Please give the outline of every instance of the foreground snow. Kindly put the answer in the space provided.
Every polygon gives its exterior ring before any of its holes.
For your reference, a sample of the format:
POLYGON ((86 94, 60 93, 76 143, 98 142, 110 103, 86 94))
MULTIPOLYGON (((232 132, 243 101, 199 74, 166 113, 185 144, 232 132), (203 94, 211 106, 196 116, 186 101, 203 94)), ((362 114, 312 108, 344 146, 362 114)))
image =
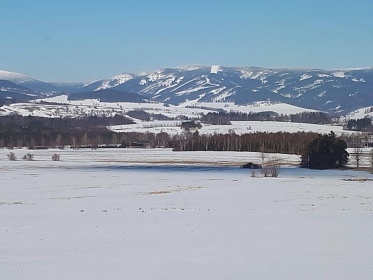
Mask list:
MULTIPOLYGON (((373 213, 373 193, 372 174, 354 171, 312 171, 290 167, 282 168, 279 178, 251 177, 250 171, 236 167, 249 160, 258 161, 258 155, 249 153, 187 152, 174 153, 169 150, 99 150, 59 151, 61 162, 50 162, 51 155, 57 151, 35 151, 35 162, 17 161, 11 162, 6 159, 7 150, 0 150, 1 183, 0 188, 0 266, 2 279, 222 279, 371 279, 373 275, 373 227, 371 222, 373 213)), ((285 156, 284 161, 290 165, 297 161, 297 156, 285 156)), ((15 150, 16 155, 21 156, 29 151, 15 150)))

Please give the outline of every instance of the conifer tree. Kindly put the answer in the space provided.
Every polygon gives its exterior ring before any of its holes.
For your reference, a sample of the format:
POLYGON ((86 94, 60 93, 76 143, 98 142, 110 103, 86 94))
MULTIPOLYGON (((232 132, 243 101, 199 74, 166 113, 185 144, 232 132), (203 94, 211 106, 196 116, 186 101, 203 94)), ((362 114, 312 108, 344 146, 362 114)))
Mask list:
POLYGON ((345 141, 336 137, 334 131, 326 135, 319 135, 314 139, 310 143, 307 147, 305 152, 302 156, 302 167, 308 167, 312 169, 329 169, 333 168, 342 167, 346 165, 348 161, 349 155, 347 151, 347 145, 345 141))

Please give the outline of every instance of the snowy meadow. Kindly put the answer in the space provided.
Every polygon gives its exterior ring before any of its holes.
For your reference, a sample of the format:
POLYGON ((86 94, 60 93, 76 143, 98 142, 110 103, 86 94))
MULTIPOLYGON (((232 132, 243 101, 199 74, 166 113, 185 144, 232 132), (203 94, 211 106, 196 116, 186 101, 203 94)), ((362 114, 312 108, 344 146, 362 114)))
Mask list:
POLYGON ((69 150, 33 150, 34 161, 20 160, 30 150, 13 150, 19 160, 11 161, 7 159, 8 150, 0 150, 0 270, 2 279, 183 279, 372 279, 373 275, 373 175, 362 171, 317 171, 298 168, 299 156, 281 154, 282 166, 278 178, 264 178, 258 170, 254 178, 250 170, 239 167, 249 161, 257 162, 261 160, 258 154, 242 152, 173 152, 168 149, 125 149, 69 150), (60 161, 51 161, 53 153, 60 153, 60 161))

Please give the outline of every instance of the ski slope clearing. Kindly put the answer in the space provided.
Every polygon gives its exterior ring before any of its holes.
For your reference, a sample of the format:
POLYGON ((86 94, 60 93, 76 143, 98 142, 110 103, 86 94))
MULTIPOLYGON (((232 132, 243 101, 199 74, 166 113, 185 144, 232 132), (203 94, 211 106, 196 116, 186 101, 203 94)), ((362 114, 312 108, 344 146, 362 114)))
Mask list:
MULTIPOLYGON (((251 177, 251 172, 236 166, 249 161, 259 161, 258 155, 251 153, 213 152, 173 152, 169 150, 104 149, 100 150, 52 150, 34 151, 35 161, 7 161, 8 150, 0 150, 1 183, 0 188, 0 265, 2 279, 73 279, 86 280, 107 279, 152 279, 156 280, 185 279, 371 279, 373 275, 373 228, 372 224, 373 200, 373 176, 367 172, 349 171, 313 171, 291 167, 282 167, 279 178, 251 177), (50 159, 55 152, 61 154, 61 161, 53 163, 50 159)), ((298 160, 293 156, 285 156, 284 161, 290 165, 298 160)), ((13 150, 20 157, 30 150, 13 150)))
POLYGON ((356 110, 352 112, 346 116, 346 119, 355 119, 368 118, 373 119, 373 106, 369 106, 369 107, 362 108, 358 110, 356 110))

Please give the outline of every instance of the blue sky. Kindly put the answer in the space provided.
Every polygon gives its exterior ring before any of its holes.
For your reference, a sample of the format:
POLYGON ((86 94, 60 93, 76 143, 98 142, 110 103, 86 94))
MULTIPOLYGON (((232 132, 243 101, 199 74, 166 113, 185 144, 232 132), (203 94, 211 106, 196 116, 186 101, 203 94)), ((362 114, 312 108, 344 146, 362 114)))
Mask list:
POLYGON ((2 0, 0 7, 0 69, 26 74, 43 81, 86 81, 110 77, 115 74, 127 72, 135 73, 182 65, 197 64, 208 65, 317 68, 327 69, 373 67, 373 0, 325 0, 321 1, 285 0, 280 1, 222 0, 105 0, 100 1, 90 0, 2 0))

